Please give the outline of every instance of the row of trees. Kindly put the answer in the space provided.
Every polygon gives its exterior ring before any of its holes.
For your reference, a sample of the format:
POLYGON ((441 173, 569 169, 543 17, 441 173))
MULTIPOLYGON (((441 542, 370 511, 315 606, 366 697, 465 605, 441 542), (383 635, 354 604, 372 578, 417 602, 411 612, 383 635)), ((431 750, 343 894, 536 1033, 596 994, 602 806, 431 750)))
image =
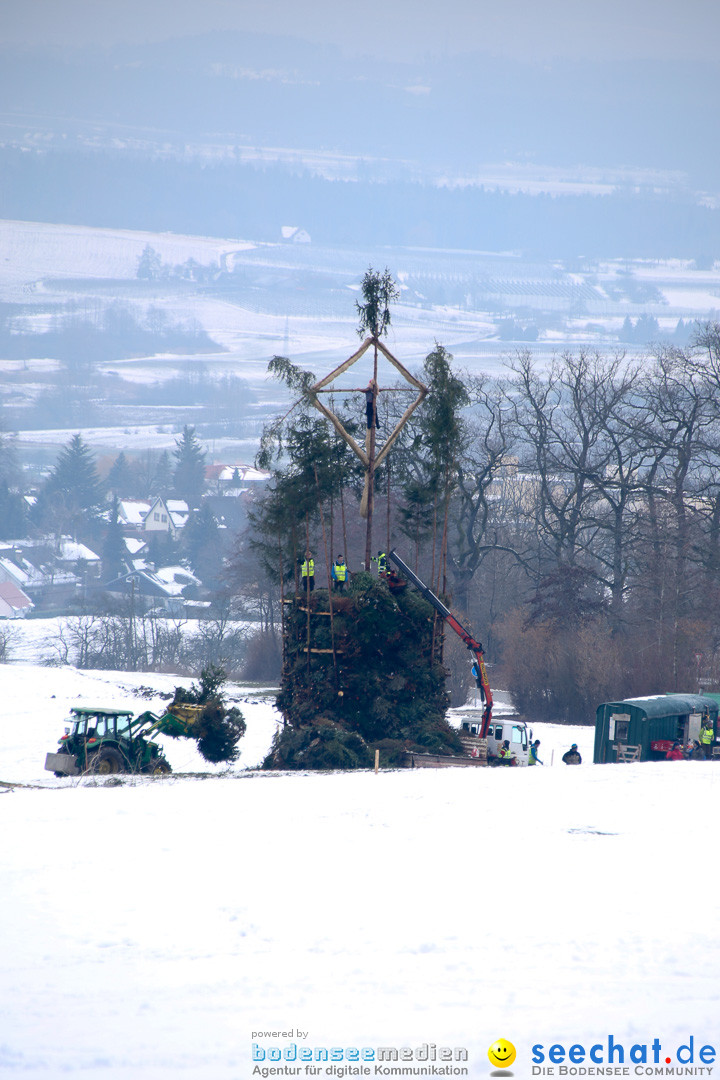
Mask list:
MULTIPOLYGON (((418 374, 431 390, 376 478, 375 531, 382 547, 395 544, 411 554, 423 577, 484 635, 489 661, 497 665, 494 680, 505 678, 523 712, 549 718, 590 721, 598 701, 666 690, 695 690, 719 680, 720 619, 717 614, 720 564, 720 324, 698 325, 687 348, 664 347, 643 361, 586 352, 560 355, 549 369, 539 369, 529 353, 518 352, 503 379, 469 376, 453 370, 452 357, 438 344, 418 374)), ((354 511, 362 483, 359 468, 342 441, 313 413, 306 392, 315 378, 277 357, 271 367, 299 397, 294 413, 266 434, 261 463, 275 468, 274 481, 255 519, 255 542, 267 572, 286 588, 297 572, 297 558, 308 545, 330 562, 338 548, 358 567, 363 546, 354 511)), ((380 395, 380 426, 388 432, 399 415, 389 395, 380 395)), ((341 401, 334 406, 350 433, 358 428, 357 403, 341 401)))
POLYGON ((171 455, 165 452, 156 457, 130 461, 123 452, 118 455, 104 481, 99 475, 94 454, 80 434, 74 435, 58 455, 55 465, 37 493, 32 509, 28 511, 20 490, 22 481, 12 440, 0 435, 0 505, 5 511, 0 517, 0 539, 21 539, 32 526, 60 535, 67 534, 90 540, 105 532, 108 494, 118 496, 160 494, 185 500, 191 509, 200 505, 205 482, 205 454, 193 428, 185 426, 171 455))

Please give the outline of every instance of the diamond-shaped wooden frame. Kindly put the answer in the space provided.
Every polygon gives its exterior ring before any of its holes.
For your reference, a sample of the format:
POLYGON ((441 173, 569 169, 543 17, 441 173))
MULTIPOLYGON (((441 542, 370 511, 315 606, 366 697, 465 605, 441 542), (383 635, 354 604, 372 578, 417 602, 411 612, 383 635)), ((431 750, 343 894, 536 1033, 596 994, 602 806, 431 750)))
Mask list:
POLYGON ((339 376, 355 364, 365 353, 370 346, 375 346, 396 369, 409 384, 418 390, 418 396, 405 411, 373 460, 373 471, 384 460, 413 411, 421 404, 428 392, 428 388, 411 374, 392 354, 378 338, 371 336, 366 339, 355 353, 325 377, 310 388, 309 393, 312 404, 328 419, 368 470, 370 466, 370 460, 367 453, 346 430, 339 418, 317 399, 317 393, 329 385, 339 376))

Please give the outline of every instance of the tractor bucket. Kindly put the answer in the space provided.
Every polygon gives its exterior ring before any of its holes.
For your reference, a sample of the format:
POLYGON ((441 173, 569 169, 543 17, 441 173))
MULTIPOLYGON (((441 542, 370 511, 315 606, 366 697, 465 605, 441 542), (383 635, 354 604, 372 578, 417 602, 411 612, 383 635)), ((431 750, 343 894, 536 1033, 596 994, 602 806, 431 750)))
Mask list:
POLYGON ((171 704, 165 714, 161 717, 157 727, 159 731, 176 736, 190 735, 193 727, 203 711, 203 706, 190 704, 171 704))

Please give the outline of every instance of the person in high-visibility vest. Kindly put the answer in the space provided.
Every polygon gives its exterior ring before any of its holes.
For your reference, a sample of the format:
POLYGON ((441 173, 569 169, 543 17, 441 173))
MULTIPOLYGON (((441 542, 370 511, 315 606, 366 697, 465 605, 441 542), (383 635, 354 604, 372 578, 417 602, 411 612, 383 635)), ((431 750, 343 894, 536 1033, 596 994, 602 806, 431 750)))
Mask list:
POLYGON ((377 562, 379 575, 384 575, 387 570, 387 558, 386 553, 381 550, 379 550, 377 556, 373 556, 371 561, 377 562))
POLYGON ((699 735, 699 739, 705 758, 709 760, 712 756, 712 751, 714 739, 714 733, 713 724, 707 711, 703 717, 701 729, 699 735))
POLYGON ((301 566, 301 573, 303 586, 307 592, 314 590, 314 570, 315 566, 311 551, 307 549, 305 559, 301 566))
POLYGON ((504 740, 500 747, 498 749, 498 755, 499 763, 506 765, 516 765, 516 756, 511 752, 509 740, 504 740))
POLYGON ((332 566, 331 572, 335 591, 344 592, 348 569, 343 556, 339 555, 332 566))

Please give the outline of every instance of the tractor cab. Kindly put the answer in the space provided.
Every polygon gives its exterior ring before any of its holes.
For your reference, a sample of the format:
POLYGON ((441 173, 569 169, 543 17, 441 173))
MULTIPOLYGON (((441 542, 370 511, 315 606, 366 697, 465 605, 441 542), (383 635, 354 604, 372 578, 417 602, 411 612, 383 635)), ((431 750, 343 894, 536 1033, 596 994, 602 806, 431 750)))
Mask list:
POLYGON ((132 711, 121 709, 74 707, 65 723, 65 733, 60 739, 58 752, 46 755, 45 768, 57 776, 76 775, 87 772, 107 773, 128 772, 164 773, 171 770, 158 745, 146 737, 158 719, 148 712, 134 720, 132 711))
POLYGON ((61 743, 71 740, 99 741, 106 738, 128 737, 133 714, 130 710, 111 710, 77 707, 72 709, 70 714, 65 723, 65 736, 60 739, 61 743))

